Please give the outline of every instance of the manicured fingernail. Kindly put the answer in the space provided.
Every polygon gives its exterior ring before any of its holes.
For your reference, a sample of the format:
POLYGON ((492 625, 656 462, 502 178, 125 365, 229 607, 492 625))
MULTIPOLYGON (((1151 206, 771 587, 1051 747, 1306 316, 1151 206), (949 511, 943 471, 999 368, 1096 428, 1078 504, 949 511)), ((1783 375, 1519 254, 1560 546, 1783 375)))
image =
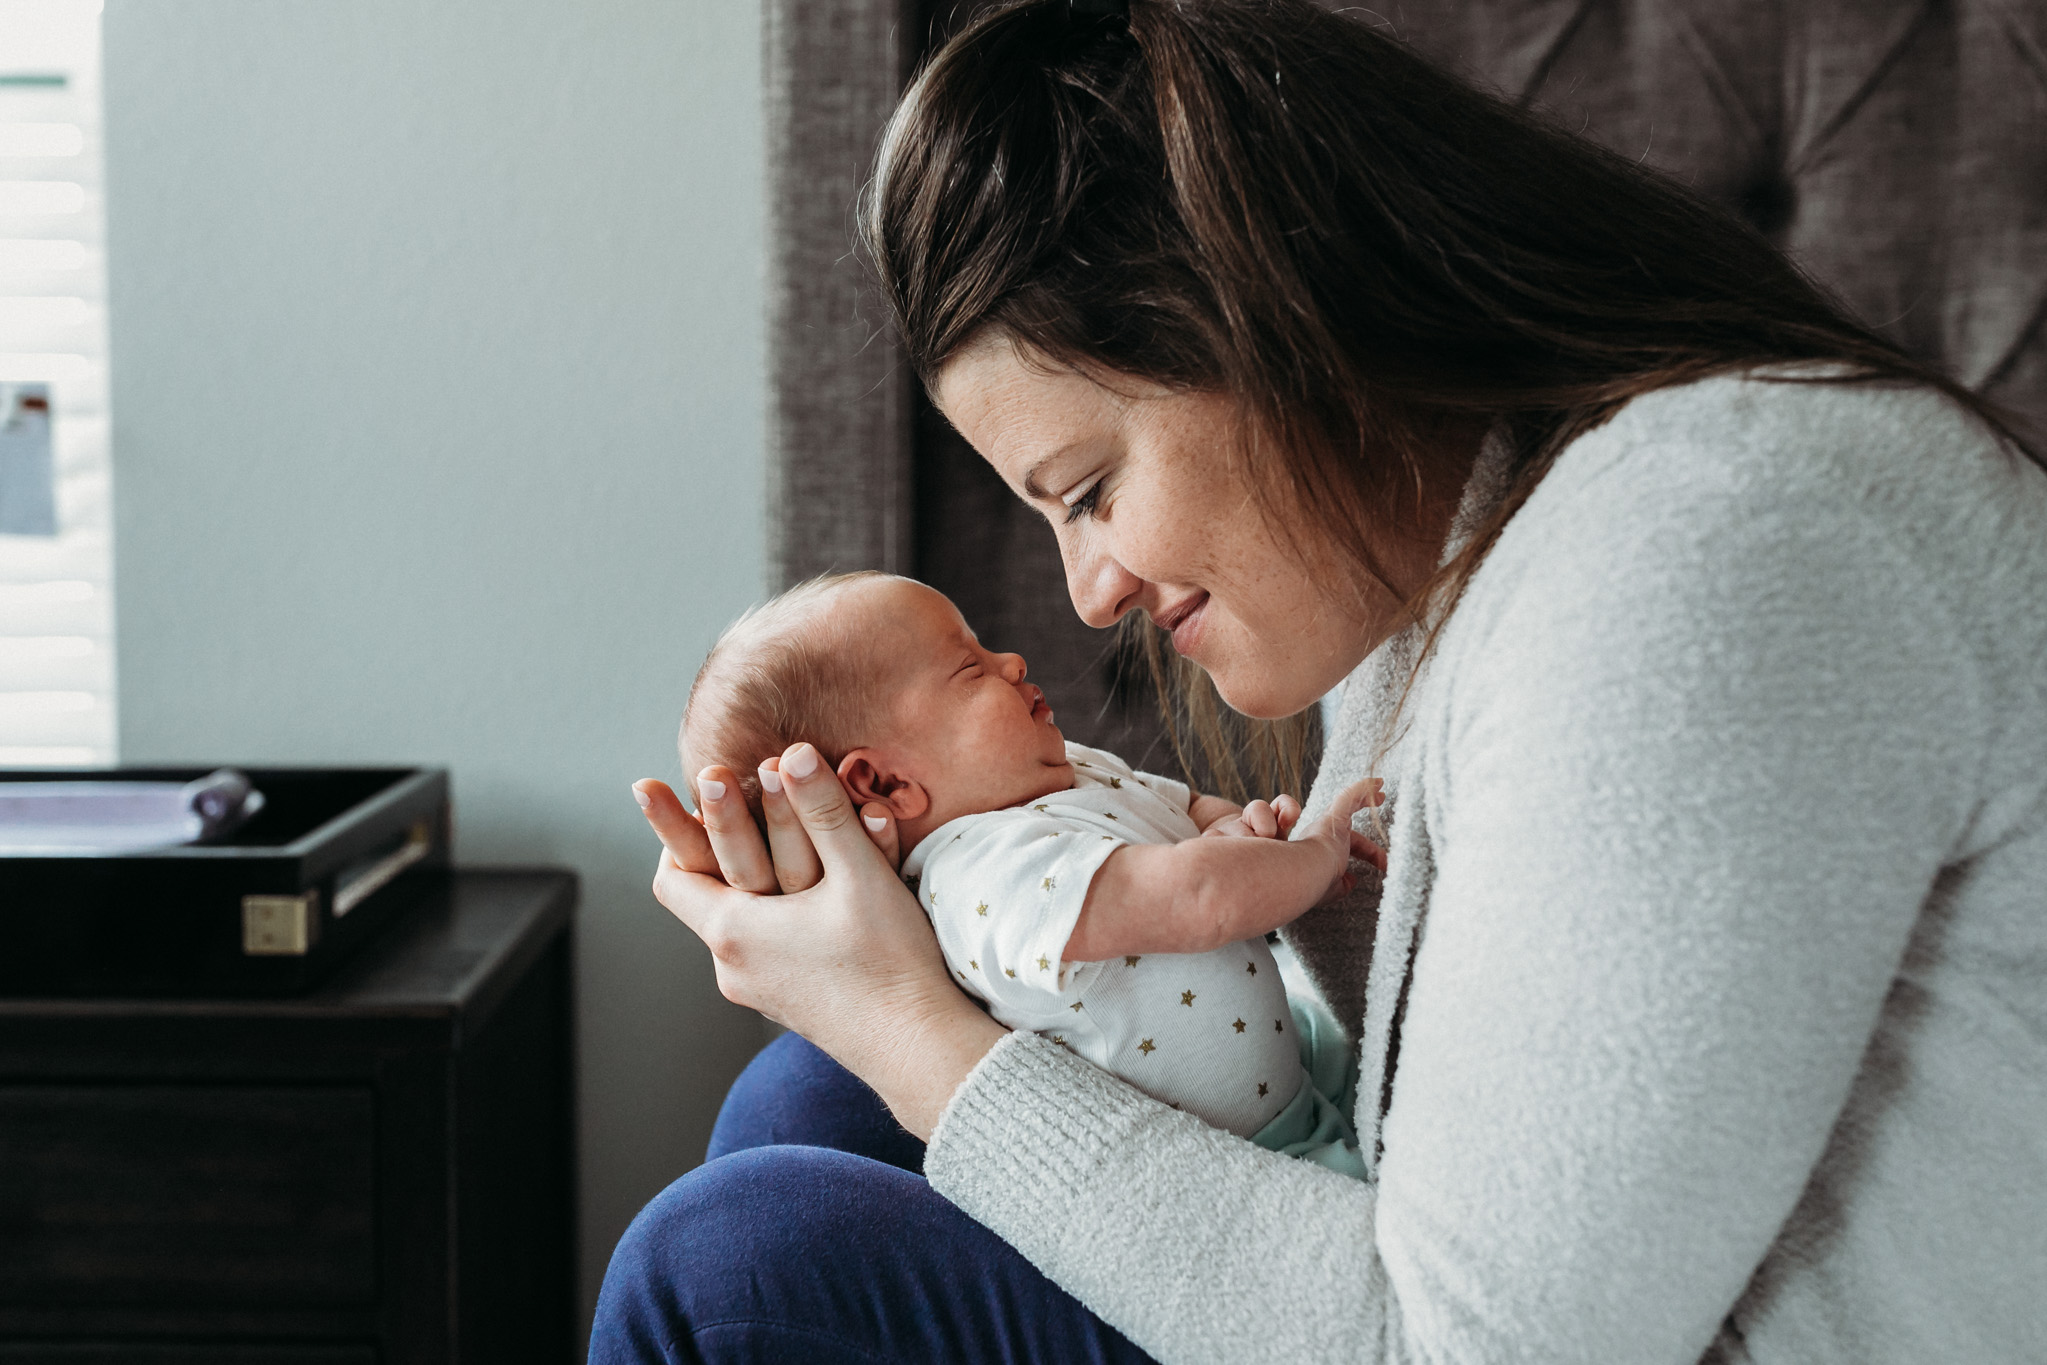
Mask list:
POLYGON ((887 825, 886 817, 863 816, 863 822, 870 831, 877 833, 883 832, 887 825))
POLYGON ((819 768, 819 755, 813 747, 805 745, 798 748, 795 753, 784 759, 783 766, 789 775, 799 780, 810 778, 819 768))
POLYGON ((769 793, 779 793, 782 789, 782 783, 780 774, 778 770, 763 764, 758 770, 759 781, 763 790, 769 793))
POLYGON ((698 784, 700 798, 707 801, 719 801, 725 798, 727 789, 725 784, 719 781, 700 778, 698 784))
POLYGON ((635 801, 642 810, 651 809, 652 802, 651 797, 637 787, 632 787, 631 791, 635 801))

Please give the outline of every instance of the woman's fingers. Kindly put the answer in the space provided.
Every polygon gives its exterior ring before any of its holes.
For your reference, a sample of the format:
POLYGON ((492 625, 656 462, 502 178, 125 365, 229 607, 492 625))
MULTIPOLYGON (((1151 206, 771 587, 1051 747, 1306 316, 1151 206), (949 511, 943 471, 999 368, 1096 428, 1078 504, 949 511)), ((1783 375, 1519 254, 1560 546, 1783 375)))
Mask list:
POLYGON ((657 901, 702 940, 711 951, 719 966, 721 990, 727 975, 743 957, 744 942, 737 930, 751 918, 747 913, 764 905, 757 896, 734 890, 715 875, 685 872, 664 855, 652 885, 657 901))
POLYGON ((899 832, 892 812, 887 805, 877 802, 869 802, 861 808, 861 820, 870 838, 893 869, 900 866, 900 847, 899 832))
POLYGON ((634 798, 665 848, 673 865, 690 872, 716 874, 718 870, 717 859, 702 825, 685 808, 667 783, 653 779, 644 779, 632 785, 634 798))
POLYGON ((810 838, 784 792, 778 757, 771 757, 760 765, 758 771, 769 846, 775 877, 783 893, 793 893, 814 886, 822 877, 822 867, 810 838))
POLYGON ((786 795, 802 822, 827 873, 838 866, 857 866, 857 860, 874 857, 874 847, 839 779, 812 744, 798 742, 783 753, 779 767, 786 795))
POLYGON ((699 812, 725 882, 736 889, 763 894, 778 891, 775 868, 735 775, 727 768, 714 764, 697 774, 696 791, 699 812))

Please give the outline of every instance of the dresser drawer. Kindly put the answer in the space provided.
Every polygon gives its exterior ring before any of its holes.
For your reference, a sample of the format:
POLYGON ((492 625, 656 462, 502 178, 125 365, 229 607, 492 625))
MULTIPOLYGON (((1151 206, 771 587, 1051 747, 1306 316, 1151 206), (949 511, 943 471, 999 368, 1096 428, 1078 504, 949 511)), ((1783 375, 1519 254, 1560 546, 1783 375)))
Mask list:
MULTIPOLYGON (((373 1211, 375 1105, 369 1087, 65 1085, 0 1085, 0 1305, 131 1307, 343 1307, 373 1303, 376 1287, 373 1211)), ((18 1356, 19 1346, 0 1346, 0 1362, 44 1358, 18 1356)))

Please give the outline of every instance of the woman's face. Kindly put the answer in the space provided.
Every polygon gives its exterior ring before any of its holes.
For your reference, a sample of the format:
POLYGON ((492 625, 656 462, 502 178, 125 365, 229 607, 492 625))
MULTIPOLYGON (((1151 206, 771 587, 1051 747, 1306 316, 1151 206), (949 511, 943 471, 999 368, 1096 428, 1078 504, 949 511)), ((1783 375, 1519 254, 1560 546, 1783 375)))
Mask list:
POLYGON ((1120 375, 1107 383, 1026 360, 1006 338, 992 337, 960 351, 940 372, 936 398, 947 418, 1020 496, 1047 516, 1057 535, 1072 602, 1088 625, 1105 628, 1135 608, 1172 633, 1175 649, 1207 670, 1225 701, 1245 715, 1272 719, 1305 709, 1341 681, 1392 628, 1398 603, 1382 588, 1361 602, 1343 558, 1311 525, 1301 525, 1298 548, 1274 531, 1257 505, 1237 451, 1235 406, 1223 395, 1167 389, 1120 375))

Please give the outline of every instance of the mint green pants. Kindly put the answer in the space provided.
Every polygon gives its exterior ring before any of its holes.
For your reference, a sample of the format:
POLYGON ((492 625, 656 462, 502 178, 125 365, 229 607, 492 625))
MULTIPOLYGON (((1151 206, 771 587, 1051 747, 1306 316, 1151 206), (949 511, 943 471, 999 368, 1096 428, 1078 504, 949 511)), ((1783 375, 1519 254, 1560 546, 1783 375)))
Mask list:
POLYGON ((1351 1117, 1355 1109, 1359 1056, 1327 1010, 1318 1001, 1289 999, 1296 1026, 1304 1078, 1293 1100, 1251 1139, 1258 1145, 1287 1156, 1308 1161, 1352 1178, 1365 1179, 1365 1171, 1351 1117))

